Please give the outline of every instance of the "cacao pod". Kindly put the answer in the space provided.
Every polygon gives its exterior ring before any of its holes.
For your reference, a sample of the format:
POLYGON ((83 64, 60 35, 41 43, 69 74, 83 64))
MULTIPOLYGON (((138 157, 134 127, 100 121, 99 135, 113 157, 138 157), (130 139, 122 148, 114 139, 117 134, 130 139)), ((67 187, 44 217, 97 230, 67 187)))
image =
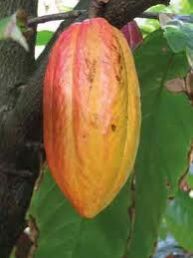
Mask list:
POLYGON ((122 27, 121 31, 122 31, 124 35, 127 40, 128 43, 132 50, 135 50, 143 41, 143 37, 141 32, 135 20, 133 20, 122 27))
POLYGON ((138 80, 132 54, 121 31, 113 27, 104 18, 92 18, 72 25, 61 34, 51 52, 45 75, 43 100, 44 128, 44 141, 48 165, 55 180, 62 191, 81 215, 88 217, 94 217, 112 201, 124 184, 132 170, 138 145, 140 126, 140 98, 138 80))

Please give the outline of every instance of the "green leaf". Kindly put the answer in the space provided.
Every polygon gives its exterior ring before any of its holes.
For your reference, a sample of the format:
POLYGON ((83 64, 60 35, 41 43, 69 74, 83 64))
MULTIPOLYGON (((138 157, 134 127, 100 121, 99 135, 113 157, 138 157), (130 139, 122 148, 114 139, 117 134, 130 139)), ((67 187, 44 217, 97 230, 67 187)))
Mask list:
POLYGON ((90 257, 95 258, 121 258, 125 250, 130 227, 128 210, 129 204, 129 189, 128 185, 126 186, 112 204, 104 211, 94 219, 86 219, 79 216, 64 197, 52 179, 49 172, 46 172, 45 177, 39 191, 35 195, 32 202, 32 206, 30 212, 35 218, 40 234, 38 241, 38 248, 35 258, 42 258, 44 257, 49 258, 57 257, 74 258, 86 258, 90 257))
MULTIPOLYGON (((139 19, 140 30, 141 29, 143 33, 144 38, 145 37, 148 36, 148 35, 156 30, 158 30, 160 27, 159 21, 155 19, 142 19, 144 20, 139 19)), ((157 13, 164 12, 170 12, 172 11, 171 6, 167 7, 165 5, 161 5, 162 4, 151 7, 146 11, 148 12, 159 12, 157 13)))
POLYGON ((178 4, 175 5, 178 6, 178 11, 181 13, 192 14, 193 12, 193 0, 180 0, 178 4))
POLYGON ((188 193, 183 192, 179 191, 173 201, 171 201, 167 207, 166 213, 164 217, 169 231, 173 234, 175 238, 178 242, 180 246, 189 251, 193 252, 193 241, 192 243, 193 235, 193 229, 192 231, 193 225, 193 199, 189 197, 188 193))
POLYGON ((160 28, 160 25, 158 21, 156 20, 147 19, 142 23, 143 22, 139 22, 140 30, 141 28, 144 37, 148 36, 151 33, 160 28))
POLYGON ((38 45, 42 46, 47 44, 52 37, 53 36, 53 32, 52 31, 44 30, 42 31, 38 31, 37 34, 36 41, 36 45, 38 45))
POLYGON ((0 20, 0 40, 11 39, 17 42, 27 50, 28 50, 28 46, 25 38, 22 34, 20 27, 17 26, 17 21, 16 14, 13 14, 12 16, 4 18, 5 19, 0 20))
MULTIPOLYGON (((168 6, 167 6, 160 4, 154 6, 149 8, 147 11, 147 12, 166 13, 170 13, 177 14, 181 13, 188 14, 192 14, 193 12, 193 0, 180 0, 176 1, 171 1, 170 5, 168 6)), ((154 19, 142 19, 144 20, 139 19, 139 21, 140 27, 143 32, 143 35, 146 36, 156 30, 160 28, 160 26, 159 21, 158 21, 154 19)))
POLYGON ((162 4, 158 4, 158 5, 153 6, 148 9, 147 11, 150 12, 158 12, 158 13, 162 12, 167 13, 167 12, 171 12, 172 8, 171 10, 172 7, 170 6, 172 5, 168 6, 162 4))
POLYGON ((174 55, 168 47, 167 43, 160 31, 150 35, 136 52, 136 63, 141 86, 142 106, 142 125, 140 145, 137 160, 135 167, 136 175, 136 195, 135 199, 136 207, 136 214, 129 247, 127 257, 132 258, 149 258, 152 254, 155 241, 156 241, 161 219, 166 206, 166 202, 168 195, 173 194, 177 191, 178 181, 181 175, 186 169, 188 165, 187 157, 193 136, 193 108, 184 94, 175 95, 167 91, 164 86, 165 82, 176 77, 184 76, 187 71, 187 64, 185 56, 181 54, 174 55))
POLYGON ((187 47, 188 48, 191 50, 193 50, 193 24, 189 23, 187 23, 177 20, 173 19, 175 20, 171 21, 168 23, 163 27, 164 31, 164 36, 165 36, 167 40, 169 45, 175 54, 176 53, 183 51, 186 51, 187 47))
POLYGON ((192 70, 193 68, 193 47, 192 49, 188 47, 186 49, 186 54, 188 62, 191 68, 192 70))

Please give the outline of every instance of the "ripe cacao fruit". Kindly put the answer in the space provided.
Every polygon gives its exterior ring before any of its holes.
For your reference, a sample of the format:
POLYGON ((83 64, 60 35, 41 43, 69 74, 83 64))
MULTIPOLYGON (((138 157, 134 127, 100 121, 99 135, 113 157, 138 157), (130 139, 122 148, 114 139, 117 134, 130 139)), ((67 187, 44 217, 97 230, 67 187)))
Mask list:
POLYGON ((121 31, 122 31, 124 35, 127 40, 128 43, 132 50, 135 50, 143 41, 143 37, 141 32, 135 20, 133 20, 122 27, 121 31))
POLYGON ((95 216, 111 202, 125 183, 133 167, 139 140, 140 122, 140 98, 138 80, 132 54, 122 32, 112 26, 104 18, 92 18, 72 25, 61 34, 51 52, 45 75, 43 100, 44 128, 44 141, 48 165, 55 180, 62 191, 81 215, 90 218, 95 216))

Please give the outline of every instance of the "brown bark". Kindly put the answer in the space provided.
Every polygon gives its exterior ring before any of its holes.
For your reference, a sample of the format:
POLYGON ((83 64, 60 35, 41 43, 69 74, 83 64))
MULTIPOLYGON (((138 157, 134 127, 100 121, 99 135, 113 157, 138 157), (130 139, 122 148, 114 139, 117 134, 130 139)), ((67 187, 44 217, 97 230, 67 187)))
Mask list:
MULTIPOLYGON (((32 154, 28 152, 26 159, 20 169, 19 159, 21 159, 20 155, 24 145, 19 138, 23 130, 21 130, 22 124, 19 120, 20 115, 13 111, 13 107, 16 102, 21 89, 17 86, 26 81, 28 77, 32 74, 35 66, 34 53, 34 47, 35 33, 29 43, 31 51, 27 52, 15 42, 9 41, 1 41, 0 44, 0 258, 8 258, 10 253, 18 237, 23 230, 25 223, 25 213, 30 201, 33 189, 33 185, 35 178, 34 176, 25 177, 25 176, 17 176, 17 171, 30 170, 36 172, 39 165, 35 160, 33 162, 34 166, 33 170, 27 163, 28 163, 27 159, 33 159, 32 154), (15 127, 15 120, 19 126, 15 127), (14 113, 13 120, 11 114, 14 113)), ((0 18, 13 14, 17 9, 22 8, 26 10, 30 16, 36 16, 37 0, 30 1, 22 0, 17 1, 13 0, 6 1, 0 0, 0 18)))
MULTIPOLYGON (((15 43, 10 41, 0 42, 0 258, 8 258, 15 243, 25 226, 25 214, 29 205, 35 181, 37 179, 41 163, 40 150, 36 143, 42 143, 42 90, 44 73, 50 49, 60 33, 67 26, 75 20, 71 19, 63 22, 43 53, 35 63, 34 58, 34 36, 30 41, 30 50, 28 53, 15 43)), ((110 0, 101 11, 100 15, 105 17, 113 24, 120 27, 128 21, 137 16, 147 8, 158 3, 168 4, 169 0, 110 0)), ((36 16, 37 0, 6 0, 8 1, 0 0, 0 18, 4 17, 11 14, 21 7, 28 12, 30 16, 36 16)), ((88 9, 89 0, 81 0, 76 9, 88 9)), ((86 18, 86 16, 79 18, 82 19, 86 18)))
POLYGON ((171 0, 126 0, 128 1, 122 0, 118 0, 120 1, 114 0, 110 0, 109 4, 106 5, 104 9, 104 13, 102 14, 106 19, 110 21, 110 23, 119 28, 120 28, 129 21, 136 17, 137 17, 144 11, 153 5, 162 4, 168 5, 170 1, 171 0))

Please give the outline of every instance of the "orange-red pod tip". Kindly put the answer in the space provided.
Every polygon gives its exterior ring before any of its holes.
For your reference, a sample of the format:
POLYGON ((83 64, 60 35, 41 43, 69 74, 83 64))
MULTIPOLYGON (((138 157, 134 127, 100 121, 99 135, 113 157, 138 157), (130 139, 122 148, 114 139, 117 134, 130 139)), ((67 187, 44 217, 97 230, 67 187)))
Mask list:
POLYGON ((61 34, 51 52, 45 75, 43 99, 44 129, 44 141, 48 164, 53 177, 62 191, 81 215, 90 218, 95 216, 113 200, 125 183, 132 170, 134 163, 138 146, 141 116, 140 109, 140 97, 138 80, 132 54, 122 32, 110 25, 104 18, 92 18, 72 25, 61 34))

